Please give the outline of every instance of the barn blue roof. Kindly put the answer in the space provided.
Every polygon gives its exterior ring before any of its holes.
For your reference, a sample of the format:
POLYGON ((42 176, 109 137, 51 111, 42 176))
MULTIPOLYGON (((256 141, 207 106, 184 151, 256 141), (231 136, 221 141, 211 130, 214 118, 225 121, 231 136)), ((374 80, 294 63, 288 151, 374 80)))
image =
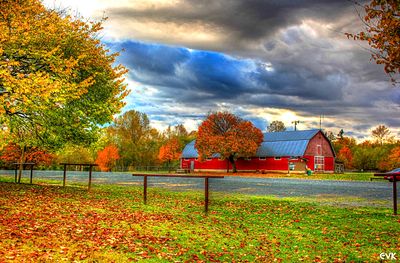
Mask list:
MULTIPOLYGON (((315 129, 313 130, 296 131, 274 132, 264 133, 264 140, 258 149, 255 157, 263 157, 296 156, 303 156, 307 148, 309 142, 320 130, 315 129)), ((182 153, 182 158, 198 158, 198 151, 194 148, 195 140, 186 145, 182 153)), ((216 153, 213 157, 220 157, 216 153)))

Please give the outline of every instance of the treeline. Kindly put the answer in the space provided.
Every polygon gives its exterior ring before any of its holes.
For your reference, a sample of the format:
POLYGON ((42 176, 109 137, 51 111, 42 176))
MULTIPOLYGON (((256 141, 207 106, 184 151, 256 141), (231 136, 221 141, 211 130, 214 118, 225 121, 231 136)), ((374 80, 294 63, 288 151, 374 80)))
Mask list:
MULTIPOLYGON (((182 124, 167 128, 163 133, 151 126, 150 120, 146 114, 137 111, 131 110, 116 118, 112 124, 101 129, 97 135, 95 142, 86 145, 69 143, 60 148, 53 150, 36 147, 23 146, 0 139, 0 167, 12 168, 11 162, 33 162, 38 164, 36 168, 49 169, 60 169, 59 163, 97 163, 102 171, 123 171, 144 170, 158 168, 174 168, 178 166, 180 155, 185 145, 197 137, 197 132, 188 132, 182 124)), ((386 126, 380 125, 372 131, 372 140, 358 142, 353 138, 345 135, 343 131, 336 135, 330 131, 324 132, 331 141, 337 156, 336 161, 343 163, 346 170, 366 171, 371 170, 387 171, 395 168, 400 167, 400 141, 394 137, 386 126)))
POLYGON ((0 145, 0 166, 11 168, 10 163, 20 162, 21 158, 21 153, 24 152, 24 162, 33 162, 37 163, 39 168, 46 169, 60 169, 59 163, 91 163, 96 162, 103 171, 116 170, 120 171, 149 169, 154 166, 159 167, 177 166, 179 157, 182 150, 185 145, 196 137, 196 132, 188 132, 182 124, 167 128, 164 132, 160 132, 156 129, 151 127, 149 118, 146 114, 133 110, 131 110, 116 118, 110 126, 102 128, 99 132, 97 141, 88 145, 81 145, 68 143, 63 147, 54 151, 45 150, 38 147, 25 147, 25 149, 16 144, 12 143, 0 145))
POLYGON ((400 142, 396 137, 392 135, 390 129, 383 125, 380 125, 374 129, 371 134, 373 139, 371 140, 366 140, 358 143, 354 138, 345 136, 343 130, 337 135, 335 135, 331 132, 326 132, 327 137, 330 139, 337 155, 336 161, 344 164, 346 170, 369 171, 388 171, 400 167, 400 142))

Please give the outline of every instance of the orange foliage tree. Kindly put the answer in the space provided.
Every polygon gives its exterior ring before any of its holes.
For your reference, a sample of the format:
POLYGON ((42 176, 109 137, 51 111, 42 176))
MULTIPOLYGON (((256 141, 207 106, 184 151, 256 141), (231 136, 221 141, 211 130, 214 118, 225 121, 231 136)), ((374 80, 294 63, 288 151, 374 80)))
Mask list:
POLYGON ((383 64, 385 72, 390 75, 392 75, 392 81, 395 82, 394 74, 400 74, 400 35, 399 31, 400 27, 400 2, 397 0, 372 0, 370 3, 364 6, 366 14, 362 19, 366 27, 365 31, 355 34, 346 33, 347 37, 351 37, 356 40, 367 41, 370 46, 374 49, 371 56, 375 60, 377 64, 383 64))
MULTIPOLYGON (((55 157, 51 154, 37 147, 30 147, 25 150, 25 154, 23 162, 35 163, 37 165, 42 165, 46 166, 50 166, 55 157)), ((11 143, 5 147, 1 153, 0 158, 3 162, 8 163, 13 163, 21 161, 21 146, 11 143)))
POLYGON ((382 170, 391 170, 395 168, 399 168, 400 166, 400 146, 396 146, 398 147, 393 148, 388 156, 380 163, 379 164, 379 168, 382 170))
POLYGON ((116 166, 116 161, 120 158, 117 147, 113 145, 108 145, 110 146, 107 146, 102 150, 97 153, 97 158, 95 162, 97 164, 98 164, 101 171, 110 172, 112 168, 116 166))
POLYGON ((201 160, 214 154, 220 154, 221 158, 226 159, 231 163, 233 172, 236 172, 236 160, 240 157, 249 157, 254 155, 263 140, 263 133, 249 121, 243 120, 243 119, 228 112, 218 112, 209 114, 207 118, 201 124, 198 131, 198 136, 195 145, 201 160))
POLYGON ((338 153, 338 157, 337 155, 338 160, 342 161, 347 169, 352 168, 353 168, 353 154, 350 148, 346 146, 343 146, 338 153))
POLYGON ((173 138, 168 140, 165 144, 161 146, 159 152, 158 159, 163 162, 167 162, 169 167, 171 162, 171 161, 178 160, 181 154, 181 144, 180 144, 178 139, 177 138, 173 138))

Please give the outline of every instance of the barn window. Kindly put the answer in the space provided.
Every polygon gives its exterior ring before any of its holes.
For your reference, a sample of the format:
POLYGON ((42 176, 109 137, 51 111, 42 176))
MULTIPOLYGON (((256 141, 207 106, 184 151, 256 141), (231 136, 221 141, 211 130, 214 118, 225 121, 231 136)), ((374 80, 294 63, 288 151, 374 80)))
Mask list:
POLYGON ((184 158, 185 161, 189 161, 189 158, 184 158))
POLYGON ((198 158, 195 158, 196 161, 198 161, 198 158))
POLYGON ((207 161, 211 161, 213 159, 211 158, 206 158, 207 161))
POLYGON ((259 160, 266 160, 266 157, 259 157, 259 160))
POLYGON ((322 156, 315 156, 314 159, 314 170, 317 171, 324 171, 324 157, 322 156))
POLYGON ((249 161, 251 161, 251 158, 249 157, 245 157, 244 160, 249 161))
POLYGON ((281 157, 274 157, 274 160, 281 160, 281 157))

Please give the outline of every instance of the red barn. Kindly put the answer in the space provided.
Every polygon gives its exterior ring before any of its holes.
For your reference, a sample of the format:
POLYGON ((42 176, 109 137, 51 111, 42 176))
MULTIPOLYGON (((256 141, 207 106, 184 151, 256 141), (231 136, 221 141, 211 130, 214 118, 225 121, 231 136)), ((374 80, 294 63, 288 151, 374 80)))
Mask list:
MULTIPOLYGON (((264 140, 258 149, 254 157, 248 158, 239 158, 236 163, 237 171, 255 171, 278 172, 286 172, 290 171, 297 172, 304 172, 307 167, 316 172, 334 173, 335 152, 329 140, 321 130, 305 130, 303 131, 272 132, 264 134, 264 140)), ((232 168, 228 160, 223 160, 219 158, 219 154, 215 154, 211 157, 201 163, 198 158, 198 153, 194 146, 195 140, 185 146, 181 158, 181 169, 189 169, 197 171, 225 171, 232 168)))

